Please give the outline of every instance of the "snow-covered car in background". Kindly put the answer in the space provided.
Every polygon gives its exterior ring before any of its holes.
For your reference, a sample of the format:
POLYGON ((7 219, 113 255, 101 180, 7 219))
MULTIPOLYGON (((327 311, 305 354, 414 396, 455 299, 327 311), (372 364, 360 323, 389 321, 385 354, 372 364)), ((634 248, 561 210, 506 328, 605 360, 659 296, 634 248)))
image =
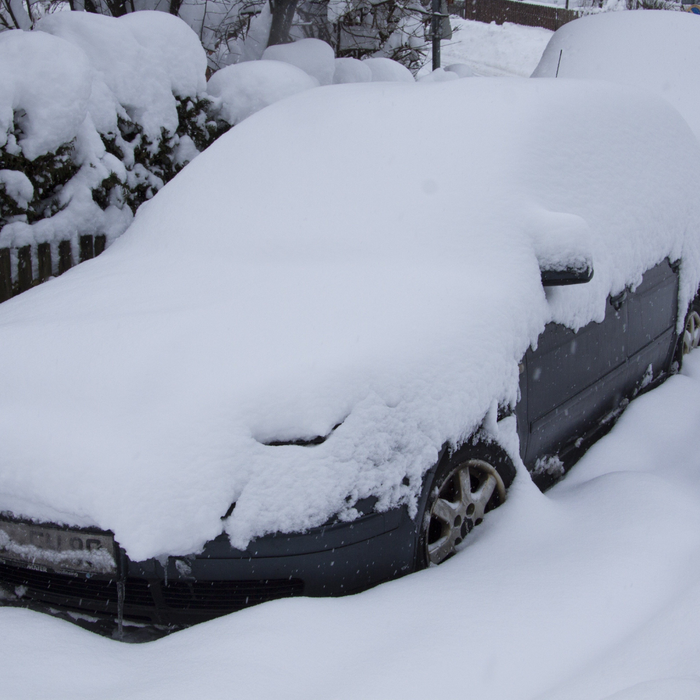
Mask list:
POLYGON ((700 137, 700 77, 696 68, 700 59, 700 24, 692 14, 683 12, 638 10, 625 12, 613 12, 587 16, 561 26, 552 36, 532 77, 605 80, 618 84, 636 86, 654 92, 674 106, 686 120, 697 137, 700 137))
POLYGON ((660 382, 698 339, 693 303, 700 279, 700 208, 693 190, 700 174, 700 148, 682 118, 662 100, 634 89, 579 81, 484 79, 440 83, 342 85, 310 90, 259 112, 220 138, 141 209, 131 227, 103 256, 0 306, 0 578, 8 600, 75 614, 165 624, 188 624, 279 596, 346 594, 447 559, 490 509, 499 504, 523 463, 543 488, 559 478, 635 394, 660 382))

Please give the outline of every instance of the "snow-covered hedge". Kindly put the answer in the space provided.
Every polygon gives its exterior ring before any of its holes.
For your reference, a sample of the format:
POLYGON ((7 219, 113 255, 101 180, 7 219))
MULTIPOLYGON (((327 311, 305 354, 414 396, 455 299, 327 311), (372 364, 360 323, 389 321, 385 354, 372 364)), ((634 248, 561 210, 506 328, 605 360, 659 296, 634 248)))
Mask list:
POLYGON ((162 12, 142 12, 117 18, 80 12, 61 12, 43 18, 33 31, 16 30, 0 33, 0 248, 72 240, 75 256, 80 235, 105 235, 108 243, 127 228, 138 205, 148 199, 215 138, 221 127, 207 117, 206 56, 197 36, 182 20, 162 12))
POLYGON ((267 105, 299 92, 334 82, 414 81, 408 69, 386 57, 360 61, 336 58, 330 45, 314 38, 268 49, 260 60, 240 63, 219 70, 206 85, 206 57, 198 36, 181 20, 167 13, 143 11, 116 18, 89 13, 65 11, 46 16, 30 31, 16 30, 0 33, 0 249, 12 249, 11 275, 14 294, 27 286, 19 281, 19 249, 31 245, 36 277, 39 244, 50 243, 53 260, 57 260, 59 241, 71 241, 73 261, 79 258, 81 236, 100 236, 107 245, 127 229, 137 209, 221 133, 267 105))
POLYGON ((413 82, 414 78, 409 70, 399 63, 387 58, 370 58, 362 61, 351 58, 335 58, 332 47, 326 42, 313 38, 306 38, 292 43, 268 47, 262 54, 262 60, 245 61, 227 66, 214 73, 209 82, 207 88, 212 103, 210 113, 221 121, 233 126, 264 107, 294 94, 322 85, 358 82, 413 82))

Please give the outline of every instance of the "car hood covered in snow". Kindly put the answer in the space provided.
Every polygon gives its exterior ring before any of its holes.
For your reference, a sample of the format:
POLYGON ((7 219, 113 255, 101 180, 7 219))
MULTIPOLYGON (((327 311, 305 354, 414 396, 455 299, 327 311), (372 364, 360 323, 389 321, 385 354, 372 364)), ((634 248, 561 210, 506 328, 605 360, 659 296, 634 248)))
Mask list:
POLYGON ((683 260, 680 303, 686 303, 698 284, 700 212, 694 194, 700 151, 685 122, 663 101, 633 89, 579 81, 465 80, 423 85, 383 84, 333 86, 304 93, 265 109, 223 136, 140 210, 131 228, 102 256, 0 306, 0 509, 28 517, 111 529, 132 559, 193 552, 225 529, 237 547, 266 532, 303 530, 336 515, 351 520, 355 500, 375 494, 380 509, 414 504, 423 476, 445 442, 460 443, 502 404, 517 401, 518 360, 551 319, 577 327, 604 316, 607 296, 639 281, 643 270, 668 257, 683 260), (538 268, 583 256, 592 257, 596 275, 588 285, 543 291, 538 268), (310 446, 268 443, 328 436, 323 443, 310 446), (232 502, 237 504, 230 518, 220 520, 232 502))

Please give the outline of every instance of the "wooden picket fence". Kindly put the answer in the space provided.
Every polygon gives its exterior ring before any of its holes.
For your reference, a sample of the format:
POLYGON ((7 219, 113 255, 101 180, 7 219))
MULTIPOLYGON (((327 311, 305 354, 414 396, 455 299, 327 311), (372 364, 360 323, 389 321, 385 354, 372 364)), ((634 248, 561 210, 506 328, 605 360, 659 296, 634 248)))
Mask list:
MULTIPOLYGON (((70 269, 75 264, 71 240, 61 240, 54 250, 58 253, 55 259, 51 244, 47 242, 34 245, 28 245, 14 249, 16 257, 16 270, 13 278, 13 248, 0 248, 0 303, 70 269)), ((95 235, 83 235, 79 237, 79 263, 101 254, 105 250, 107 241, 104 234, 95 235)))
POLYGON ((461 17, 486 23, 494 22, 499 25, 508 22, 528 26, 541 27, 555 31, 564 24, 578 18, 583 14, 582 10, 567 9, 544 5, 540 5, 510 0, 452 0, 448 5, 448 11, 461 17))

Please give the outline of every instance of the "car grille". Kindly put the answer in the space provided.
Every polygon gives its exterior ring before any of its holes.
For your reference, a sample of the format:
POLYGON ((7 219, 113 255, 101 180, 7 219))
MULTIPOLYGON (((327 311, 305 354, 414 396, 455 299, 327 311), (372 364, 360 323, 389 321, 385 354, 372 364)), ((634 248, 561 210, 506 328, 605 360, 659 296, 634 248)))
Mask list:
MULTIPOLYGON (((185 615, 205 619, 267 601, 303 594, 304 583, 299 579, 276 579, 245 581, 168 581, 150 580, 128 577, 125 582, 124 618, 136 620, 157 620, 168 615, 168 609, 185 615)), ((36 570, 0 563, 0 584, 20 597, 22 601, 30 601, 66 610, 116 615, 118 603, 117 579, 69 575, 36 570)))
MULTIPOLYGON (((104 579, 82 576, 73 576, 57 573, 40 571, 0 564, 0 581, 12 590, 22 586, 27 589, 24 595, 41 600, 65 598, 92 603, 91 608, 102 605, 106 611, 111 603, 117 605, 118 597, 116 579, 104 579)), ((127 578, 125 585, 125 605, 153 606, 153 599, 149 587, 149 582, 143 579, 127 578)))
POLYGON ((303 591, 303 582, 299 579, 240 581, 195 581, 191 582, 173 581, 160 585, 165 605, 170 608, 184 610, 237 610, 252 605, 280 598, 301 595, 303 591))

